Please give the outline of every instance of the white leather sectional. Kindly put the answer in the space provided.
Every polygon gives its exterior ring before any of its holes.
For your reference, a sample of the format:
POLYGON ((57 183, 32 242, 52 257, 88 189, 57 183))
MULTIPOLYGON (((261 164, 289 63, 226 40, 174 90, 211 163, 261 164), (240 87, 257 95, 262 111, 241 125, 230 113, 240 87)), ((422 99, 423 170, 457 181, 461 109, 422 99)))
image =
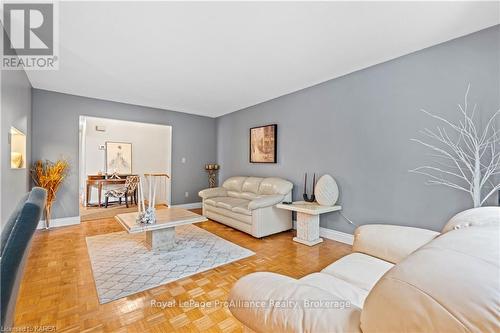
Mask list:
POLYGON ((276 233, 288 230, 292 228, 292 220, 290 211, 282 210, 275 207, 276 204, 285 201, 291 201, 291 193, 293 186, 292 182, 279 178, 239 177, 231 177, 225 181, 221 187, 205 189, 199 192, 199 196, 203 199, 203 215, 211 219, 247 233, 255 237, 259 238, 276 233))
POLYGON ((229 296, 230 310, 250 331, 279 333, 284 332, 395 332, 498 332, 500 328, 499 304, 500 249, 499 245, 500 225, 500 207, 483 207, 462 212, 451 219, 443 229, 441 234, 430 230, 390 225, 367 225, 356 228, 353 252, 328 266, 320 272, 297 279, 269 272, 252 273, 240 279, 232 289, 229 296))

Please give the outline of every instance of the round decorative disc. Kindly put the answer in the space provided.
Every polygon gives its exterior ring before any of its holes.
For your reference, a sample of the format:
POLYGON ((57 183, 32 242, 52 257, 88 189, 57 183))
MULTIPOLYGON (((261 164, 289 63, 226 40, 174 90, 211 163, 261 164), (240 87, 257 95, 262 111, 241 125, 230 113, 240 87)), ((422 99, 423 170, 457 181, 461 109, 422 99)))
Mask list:
POLYGON ((337 202, 339 195, 338 185, 333 177, 327 174, 325 174, 320 178, 316 184, 314 193, 318 204, 328 206, 333 206, 337 202))

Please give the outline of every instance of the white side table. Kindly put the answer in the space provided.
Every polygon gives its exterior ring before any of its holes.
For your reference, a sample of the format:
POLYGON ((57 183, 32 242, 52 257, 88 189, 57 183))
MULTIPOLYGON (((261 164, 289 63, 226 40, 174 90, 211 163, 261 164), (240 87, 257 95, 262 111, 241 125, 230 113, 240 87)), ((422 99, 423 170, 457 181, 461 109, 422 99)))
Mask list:
POLYGON ((323 206, 316 203, 311 203, 303 201, 298 201, 291 204, 284 204, 280 203, 275 206, 278 208, 297 212, 297 236, 292 239, 295 241, 310 246, 312 246, 322 242, 324 240, 319 237, 319 232, 320 214, 341 210, 341 206, 323 206))

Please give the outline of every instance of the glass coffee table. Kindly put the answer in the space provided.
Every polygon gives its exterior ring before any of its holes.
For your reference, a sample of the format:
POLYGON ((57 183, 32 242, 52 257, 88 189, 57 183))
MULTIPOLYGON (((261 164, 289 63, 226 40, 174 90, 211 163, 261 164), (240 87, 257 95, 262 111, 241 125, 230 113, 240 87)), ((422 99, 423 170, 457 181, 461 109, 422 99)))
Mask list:
POLYGON ((135 233, 146 232, 146 245, 151 249, 169 249, 175 245, 175 227, 178 226, 202 222, 208 220, 206 217, 181 208, 170 207, 172 208, 159 209, 155 211, 156 217, 156 222, 153 224, 141 224, 136 222, 137 212, 121 214, 116 215, 115 218, 125 229, 129 233, 135 233))

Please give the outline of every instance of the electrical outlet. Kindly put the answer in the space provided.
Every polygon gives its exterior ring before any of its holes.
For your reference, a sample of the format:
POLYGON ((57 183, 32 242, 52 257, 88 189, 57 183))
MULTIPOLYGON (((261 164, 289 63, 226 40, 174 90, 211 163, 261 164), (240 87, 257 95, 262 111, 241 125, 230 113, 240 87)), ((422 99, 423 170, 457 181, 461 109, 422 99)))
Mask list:
POLYGON ((185 192, 185 196, 186 198, 189 197, 189 192, 185 192))
POLYGON ((99 145, 98 149, 101 150, 105 150, 105 145, 103 144, 99 144, 99 145))

